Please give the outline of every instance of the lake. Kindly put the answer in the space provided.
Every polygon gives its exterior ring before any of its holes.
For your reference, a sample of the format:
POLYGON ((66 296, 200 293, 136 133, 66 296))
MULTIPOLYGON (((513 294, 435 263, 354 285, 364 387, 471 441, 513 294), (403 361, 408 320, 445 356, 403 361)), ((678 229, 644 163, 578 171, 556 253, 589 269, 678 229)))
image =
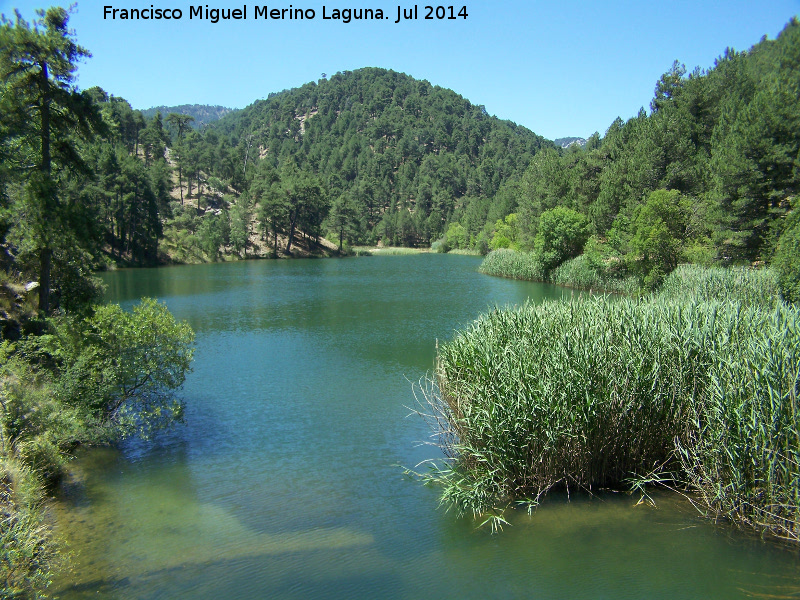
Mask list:
POLYGON ((115 449, 94 449, 81 456, 55 510, 58 526, 68 540, 75 569, 56 582, 55 591, 62 599, 310 599, 395 598, 647 599, 789 597, 800 593, 799 555, 737 530, 704 521, 682 497, 658 492, 655 509, 631 495, 606 493, 600 497, 550 497, 530 516, 523 511, 509 516, 512 525, 495 535, 438 507, 438 492, 404 476, 404 468, 426 469, 420 461, 441 457, 423 420, 414 414, 412 384, 433 370, 436 340, 446 340, 490 308, 569 296, 570 290, 477 274, 480 257, 424 255, 315 260, 252 261, 105 273, 108 299, 129 308, 141 296, 157 297, 195 329, 197 346, 193 368, 181 393, 187 403, 185 423, 149 442, 129 441, 115 449))

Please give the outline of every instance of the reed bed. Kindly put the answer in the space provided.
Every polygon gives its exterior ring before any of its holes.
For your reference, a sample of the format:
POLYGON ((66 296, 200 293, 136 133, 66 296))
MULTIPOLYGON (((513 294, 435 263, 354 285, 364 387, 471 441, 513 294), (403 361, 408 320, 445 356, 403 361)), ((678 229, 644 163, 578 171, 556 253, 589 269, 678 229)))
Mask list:
MULTIPOLYGON (((476 249, 460 248, 462 249, 456 249, 448 250, 446 254, 457 255, 481 256, 481 252, 476 249)), ((434 251, 433 248, 432 246, 432 251, 434 251)))
POLYGON ((374 248, 370 250, 371 254, 376 255, 406 255, 419 254, 428 251, 419 248, 397 247, 384 247, 380 248, 374 248))
POLYGON ((682 302, 661 297, 637 300, 624 298, 610 302, 600 298, 552 302, 490 312, 439 349, 435 377, 424 390, 430 406, 427 415, 438 428, 438 441, 449 460, 435 466, 426 478, 442 485, 442 501, 463 512, 487 515, 494 526, 502 522, 502 510, 516 501, 533 507, 542 495, 558 485, 571 489, 626 488, 649 481, 693 491, 706 513, 752 524, 787 539, 800 540, 800 433, 797 396, 800 376, 800 316, 798 309, 781 304, 768 308, 736 302, 682 302))
POLYGON ((38 475, 28 467, 7 455, 4 448, 0 456, 0 598, 44 598, 40 591, 47 587, 61 562, 59 555, 60 542, 55 536, 42 507, 43 487, 38 475))
POLYGON ((546 273, 543 263, 535 253, 519 252, 509 249, 502 248, 493 251, 488 254, 479 267, 479 272, 486 274, 522 280, 537 281, 545 281, 546 273))
POLYGON ((619 294, 635 295, 639 292, 640 284, 637 278, 633 276, 629 276, 622 278, 608 276, 591 267, 585 255, 580 256, 564 262, 551 272, 549 280, 553 284, 599 292, 619 294))
POLYGON ((636 295, 639 291, 640 284, 637 278, 630 276, 622 278, 614 277, 601 273, 591 267, 583 255, 564 262, 548 274, 538 254, 534 252, 520 252, 509 249, 498 249, 488 254, 480 266, 479 271, 485 274, 516 279, 552 283, 559 285, 598 292, 636 295))
POLYGON ((777 275, 772 269, 764 268, 757 269, 748 267, 706 267, 690 264, 680 265, 666 278, 658 294, 665 299, 674 299, 704 301, 717 301, 736 300, 747 306, 752 305, 774 307, 780 302, 780 292, 777 275))

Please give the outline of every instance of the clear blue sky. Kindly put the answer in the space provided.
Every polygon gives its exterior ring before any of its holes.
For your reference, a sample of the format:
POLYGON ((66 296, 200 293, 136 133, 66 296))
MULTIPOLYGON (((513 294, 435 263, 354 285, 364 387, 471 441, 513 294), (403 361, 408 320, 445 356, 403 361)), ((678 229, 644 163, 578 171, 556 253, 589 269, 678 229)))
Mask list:
MULTIPOLYGON (((354 1, 324 4, 329 15, 333 8, 380 7, 389 19, 346 23, 322 19, 322 3, 314 0, 290 2, 294 8, 315 9, 316 19, 309 21, 254 20, 254 4, 247 4, 248 20, 211 22, 188 18, 191 0, 82 0, 70 22, 80 43, 94 55, 79 67, 79 87, 99 86, 142 109, 156 105, 211 104, 241 108, 268 94, 319 79, 321 74, 372 66, 390 68, 456 91, 476 104, 483 104, 490 114, 519 123, 548 138, 576 135, 586 137, 598 130, 602 135, 615 117, 630 118, 651 100, 656 80, 677 58, 690 70, 696 66, 707 69, 726 48, 747 49, 765 35, 773 40, 791 17, 800 14, 800 0, 762 0, 629 2, 621 0, 598 2, 578 0, 467 2, 467 19, 425 21, 422 3, 418 20, 395 23, 398 5, 378 0, 371 4, 354 1), (184 17, 177 21, 104 21, 103 6, 151 8, 180 8, 184 17)), ((10 16, 17 7, 29 21, 37 8, 50 5, 41 1, 0 0, 0 11, 10 16)), ((242 8, 242 3, 208 2, 210 8, 242 8)), ((289 8, 289 1, 269 8, 289 8)))

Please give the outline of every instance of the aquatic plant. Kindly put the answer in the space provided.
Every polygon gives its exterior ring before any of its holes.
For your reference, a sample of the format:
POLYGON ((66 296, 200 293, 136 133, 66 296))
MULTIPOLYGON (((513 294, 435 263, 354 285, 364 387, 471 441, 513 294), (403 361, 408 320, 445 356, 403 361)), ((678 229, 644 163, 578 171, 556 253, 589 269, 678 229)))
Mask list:
POLYGON ((370 251, 374 255, 404 255, 419 254, 423 252, 423 250, 418 248, 398 247, 384 247, 380 248, 376 248, 370 251))
POLYGON ((536 253, 520 252, 506 248, 500 248, 489 253, 479 267, 479 271, 485 274, 529 281, 545 281, 546 272, 543 264, 536 253))
POLYGON ((488 516, 494 526, 502 523, 502 509, 516 502, 530 507, 555 486, 593 490, 600 488, 630 488, 632 482, 656 482, 693 491, 708 514, 757 525, 785 538, 800 540, 800 432, 797 394, 800 383, 800 310, 782 304, 770 309, 734 302, 683 302, 662 298, 609 300, 596 298, 573 301, 561 301, 492 311, 439 347, 435 377, 424 389, 441 448, 450 459, 435 466, 425 478, 442 486, 442 501, 460 511, 488 516))
POLYGON ((684 264, 677 267, 665 280, 658 292, 661 298, 703 301, 720 301, 735 300, 745 305, 774 306, 780 302, 780 292, 777 273, 773 269, 742 267, 706 267, 698 265, 684 264))
POLYGON ((42 497, 42 487, 36 472, 9 456, 3 451, 0 457, 0 598, 44 598, 43 591, 50 583, 59 563, 59 542, 48 525, 41 507, 42 497))
POLYGON ((626 294, 635 295, 639 293, 640 285, 638 278, 634 276, 628 276, 623 278, 606 275, 592 266, 586 255, 581 255, 573 259, 564 262, 551 272, 549 281, 554 284, 597 292, 626 294))

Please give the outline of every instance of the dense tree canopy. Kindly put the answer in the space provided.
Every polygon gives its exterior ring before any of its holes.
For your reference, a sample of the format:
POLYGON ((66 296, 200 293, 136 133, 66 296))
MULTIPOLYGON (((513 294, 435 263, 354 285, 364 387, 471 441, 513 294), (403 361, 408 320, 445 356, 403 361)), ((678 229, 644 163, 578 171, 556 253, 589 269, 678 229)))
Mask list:
POLYGON ((595 133, 583 145, 558 146, 511 122, 500 120, 453 92, 396 72, 374 68, 348 71, 275 94, 238 112, 191 105, 144 114, 97 87, 78 94, 71 79, 77 62, 88 54, 66 29, 67 11, 52 8, 31 26, 19 17, 2 25, 3 117, 0 123, 0 233, 13 250, 19 269, 42 282, 41 308, 49 309, 48 289, 55 289, 53 307, 66 307, 64 299, 87 281, 90 268, 109 260, 142 265, 167 260, 216 260, 224 253, 246 257, 256 244, 266 244, 275 255, 291 253, 301 239, 313 245, 322 235, 337 240, 340 247, 361 242, 422 246, 439 239, 446 248, 547 250, 549 269, 576 253, 588 238, 595 255, 610 258, 655 281, 681 261, 714 262, 772 261, 800 178, 800 25, 793 19, 776 40, 764 39, 748 51, 726 50, 711 69, 689 71, 677 61, 657 80, 651 105, 627 121, 616 119, 602 137, 595 133), (680 205, 679 216, 668 214, 674 201, 680 205), (202 130, 192 127, 209 116, 202 130))
POLYGON ((11 236, 22 249, 38 257, 39 291, 39 307, 46 314, 50 312, 51 275, 53 256, 59 249, 69 252, 86 240, 74 221, 82 219, 70 198, 69 183, 74 174, 87 171, 85 161, 75 147, 77 140, 89 138, 102 124, 89 96, 79 93, 74 86, 74 75, 78 61, 88 56, 88 51, 77 44, 67 28, 69 12, 62 8, 56 7, 38 13, 38 18, 31 25, 17 13, 15 21, 4 19, 0 27, 0 78, 2 82, 0 106, 4 115, 2 129, 3 161, 8 166, 3 169, 7 177, 24 181, 16 191, 16 202, 12 205, 11 236))
POLYGON ((541 235, 549 235, 553 224, 543 220, 556 206, 579 212, 591 221, 593 255, 623 258, 630 269, 654 285, 680 261, 734 263, 770 262, 779 247, 782 265, 790 265, 786 248, 792 248, 791 234, 780 237, 794 220, 785 219, 800 184, 800 23, 793 19, 775 40, 764 39, 748 51, 726 50, 710 70, 689 72, 677 61, 658 79, 649 113, 643 109, 629 121, 615 120, 602 138, 595 133, 582 148, 576 144, 564 149, 546 149, 536 154, 522 177, 503 184, 491 199, 475 199, 463 204, 452 217, 467 229, 471 245, 478 246, 488 237, 491 247, 503 247, 507 235, 504 222, 497 217, 517 213, 521 248, 534 250, 541 235))
POLYGON ((208 128, 200 143, 205 160, 203 168, 241 192, 259 186, 259 168, 248 168, 248 163, 263 162, 278 170, 289 160, 324 184, 333 199, 346 192, 360 220, 351 220, 347 238, 353 241, 371 242, 381 238, 390 243, 425 244, 443 234, 450 216, 471 197, 493 198, 501 184, 520 175, 540 148, 554 145, 520 126, 489 116, 484 109, 450 91, 393 71, 369 68, 336 74, 329 79, 285 91, 226 116, 208 128))

